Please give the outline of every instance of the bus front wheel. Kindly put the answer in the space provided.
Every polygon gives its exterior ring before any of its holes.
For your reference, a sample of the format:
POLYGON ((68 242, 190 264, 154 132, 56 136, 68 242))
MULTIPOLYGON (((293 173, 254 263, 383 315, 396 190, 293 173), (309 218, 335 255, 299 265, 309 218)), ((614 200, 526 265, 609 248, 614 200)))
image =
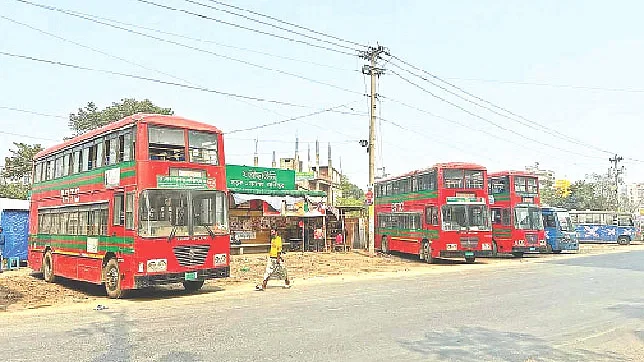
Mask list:
POLYGON ((381 249, 382 253, 387 254, 389 253, 388 245, 388 241, 386 236, 383 236, 381 239, 381 249))
POLYGON ((51 251, 48 251, 44 254, 42 264, 43 277, 45 281, 49 283, 53 283, 55 280, 54 270, 53 265, 53 260, 52 256, 51 251))
POLYGON ((205 281, 201 280, 197 280, 199 281, 184 281, 183 283, 184 289, 188 292, 195 292, 199 290, 203 287, 205 281))
POLYGON ((112 299, 117 299, 122 297, 123 293, 121 286, 121 279, 118 262, 115 258, 109 260, 104 268, 104 273, 105 287, 108 297, 112 299))

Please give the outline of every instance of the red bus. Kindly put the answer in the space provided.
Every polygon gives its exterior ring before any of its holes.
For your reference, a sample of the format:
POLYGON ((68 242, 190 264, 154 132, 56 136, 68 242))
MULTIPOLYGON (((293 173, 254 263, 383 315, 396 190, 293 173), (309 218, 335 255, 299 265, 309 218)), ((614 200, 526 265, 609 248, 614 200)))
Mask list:
POLYGON ((52 283, 57 276, 104 285, 110 298, 119 298, 127 290, 171 283, 182 283, 187 291, 199 290, 206 279, 228 277, 230 273, 229 262, 230 238, 228 229, 227 196, 222 132, 214 126, 173 116, 149 115, 134 115, 71 139, 38 153, 34 161, 34 183, 31 198, 28 261, 32 269, 41 271, 45 280, 52 283))
POLYGON ((540 205, 538 178, 533 173, 521 171, 504 171, 490 174, 488 179, 491 207, 494 245, 493 246, 495 253, 510 253, 517 257, 522 257, 525 252, 546 252, 546 241, 540 205))
POLYGON ((408 254, 415 254, 430 264, 437 258, 463 258, 469 263, 474 262, 477 256, 492 255, 492 233, 488 202, 487 171, 483 166, 469 163, 440 163, 428 169, 416 171, 400 176, 377 181, 375 185, 376 196, 375 203, 375 247, 384 252, 395 251, 408 254))

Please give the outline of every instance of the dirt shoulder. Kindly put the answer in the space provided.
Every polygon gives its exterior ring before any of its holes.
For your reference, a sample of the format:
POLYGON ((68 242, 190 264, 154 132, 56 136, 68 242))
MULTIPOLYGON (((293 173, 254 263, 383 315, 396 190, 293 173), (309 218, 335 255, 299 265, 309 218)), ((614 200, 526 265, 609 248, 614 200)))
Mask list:
MULTIPOLYGON (((566 253, 558 255, 529 255, 521 259, 505 257, 497 258, 479 258, 475 264, 465 264, 460 261, 444 261, 439 264, 428 265, 413 257, 405 257, 379 254, 372 258, 362 252, 338 253, 291 253, 286 255, 288 271, 294 285, 360 280, 366 278, 383 278, 430 273, 438 273, 486 268, 516 266, 527 266, 531 263, 538 263, 557 258, 574 258, 603 253, 626 252, 633 250, 644 250, 644 245, 619 246, 611 245, 582 245, 582 249, 577 253, 566 253)), ((59 278, 56 284, 45 283, 37 274, 33 274, 28 267, 15 271, 7 271, 0 274, 0 312, 9 312, 30 309, 86 303, 99 304, 108 302, 103 287, 59 278)), ((250 290, 261 280, 266 264, 266 255, 233 255, 231 261, 231 277, 223 280, 208 281, 204 287, 204 292, 215 291, 233 292, 250 290)), ((181 285, 131 292, 130 298, 139 300, 144 299, 158 299, 183 293, 181 285)), ((274 285, 281 285, 281 281, 270 281, 274 285)))

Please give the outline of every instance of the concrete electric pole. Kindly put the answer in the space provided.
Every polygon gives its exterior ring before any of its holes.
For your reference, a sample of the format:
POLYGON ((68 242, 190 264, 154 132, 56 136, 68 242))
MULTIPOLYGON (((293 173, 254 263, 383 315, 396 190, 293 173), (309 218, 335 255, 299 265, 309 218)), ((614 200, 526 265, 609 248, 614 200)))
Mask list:
MULTIPOLYGON (((371 47, 362 54, 362 58, 370 62, 362 67, 362 73, 366 75, 370 75, 371 81, 370 97, 369 134, 367 145, 369 161, 368 182, 368 193, 373 194, 373 189, 375 178, 375 154, 376 136, 375 132, 376 118, 376 101, 378 96, 377 91, 377 78, 383 73, 383 69, 377 67, 378 62, 381 58, 381 54, 389 55, 388 50, 384 47, 379 45, 375 47, 371 47)), ((373 199, 368 206, 368 217, 369 221, 368 234, 368 247, 370 256, 375 255, 374 240, 374 208, 373 199)))
POLYGON ((624 165, 620 168, 618 168, 618 163, 622 161, 623 161, 623 157, 619 156, 616 153, 615 156, 611 158, 609 158, 609 161, 614 164, 613 171, 614 171, 615 183, 615 189, 616 201, 615 199, 616 204, 615 205, 616 211, 619 211, 619 177, 624 171, 624 165))

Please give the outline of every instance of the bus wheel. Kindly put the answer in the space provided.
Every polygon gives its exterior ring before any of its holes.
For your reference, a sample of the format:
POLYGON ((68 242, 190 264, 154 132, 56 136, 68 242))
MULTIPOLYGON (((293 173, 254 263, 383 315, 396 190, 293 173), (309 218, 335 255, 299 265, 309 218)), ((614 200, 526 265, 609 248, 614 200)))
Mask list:
POLYGON ((524 254, 523 252, 515 252, 511 254, 513 255, 513 256, 517 258, 522 258, 524 254))
POLYGON ((122 297, 123 292, 121 288, 121 281, 119 268, 117 260, 115 258, 111 258, 107 263, 104 269, 105 283, 105 287, 108 297, 112 299, 117 299, 122 297))
POLYGON ((432 257, 432 250, 431 245, 428 241, 424 241, 422 245, 423 254, 425 262, 431 264, 435 263, 436 259, 432 257))
POLYGON ((475 257, 466 257, 465 259, 466 263, 471 264, 475 262, 475 257))
POLYGON ((52 256, 51 251, 48 251, 44 254, 42 264, 43 276, 44 280, 49 283, 53 283, 55 280, 54 270, 53 265, 53 260, 52 256))
POLYGON ((387 254, 389 253, 388 245, 388 241, 386 236, 383 236, 381 240, 381 249, 382 253, 387 254))
POLYGON ((553 255, 554 254, 558 254, 562 253, 562 250, 552 250, 553 255))
POLYGON ((197 280, 199 281, 184 281, 183 283, 184 289, 188 292, 195 292, 199 290, 203 287, 205 281, 201 280, 197 280))
POLYGON ((624 236, 620 236, 617 240, 617 244, 620 245, 630 245, 630 240, 629 238, 624 236))

